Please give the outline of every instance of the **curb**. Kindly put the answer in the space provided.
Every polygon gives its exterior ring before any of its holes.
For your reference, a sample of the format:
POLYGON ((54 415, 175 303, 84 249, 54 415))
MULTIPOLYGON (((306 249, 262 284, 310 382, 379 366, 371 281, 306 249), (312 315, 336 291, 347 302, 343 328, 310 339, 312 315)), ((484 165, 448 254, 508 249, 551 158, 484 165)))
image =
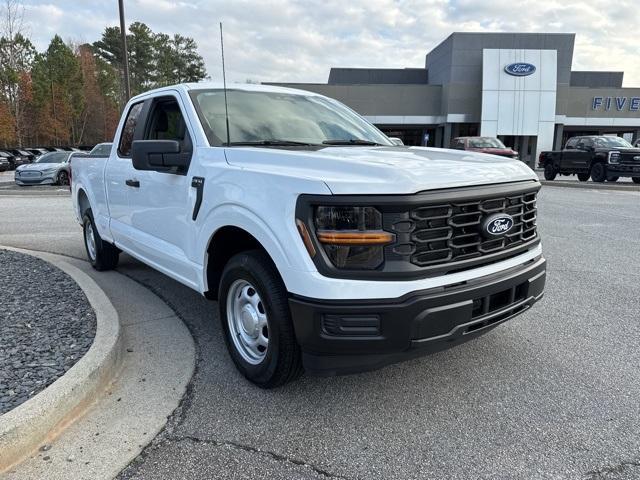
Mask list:
POLYGON ((611 184, 603 183, 605 184, 584 183, 561 181, 555 181, 539 180, 543 186, 561 187, 596 190, 625 191, 640 192, 640 185, 632 184, 611 184))
POLYGON ((0 246, 1 248, 31 255, 46 261, 68 274, 81 287, 96 315, 96 333, 93 343, 85 355, 61 377, 44 390, 14 409, 0 416, 0 472, 5 471, 21 461, 45 442, 50 441, 61 433, 63 429, 80 417, 95 399, 96 395, 108 385, 119 370, 122 362, 122 335, 118 314, 109 299, 99 286, 88 275, 58 256, 16 248, 0 246))

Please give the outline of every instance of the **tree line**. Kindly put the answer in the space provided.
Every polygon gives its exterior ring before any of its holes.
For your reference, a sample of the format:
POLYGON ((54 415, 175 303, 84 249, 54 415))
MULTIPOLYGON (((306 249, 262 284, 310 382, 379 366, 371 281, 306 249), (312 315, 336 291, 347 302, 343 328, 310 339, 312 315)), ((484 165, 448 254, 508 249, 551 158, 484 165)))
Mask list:
MULTIPOLYGON (((18 0, 7 0, 0 38, 0 146, 11 147, 50 145, 88 145, 112 140, 121 110, 126 102, 123 85, 123 53, 119 27, 106 27, 99 40, 92 43, 79 44, 65 43, 59 35, 55 35, 44 52, 38 52, 22 28, 18 0)), ((198 53, 196 41, 178 34, 154 33, 145 23, 135 22, 130 25, 127 33, 131 94, 135 95, 149 89, 177 83, 198 81, 207 77, 203 59, 198 53)))

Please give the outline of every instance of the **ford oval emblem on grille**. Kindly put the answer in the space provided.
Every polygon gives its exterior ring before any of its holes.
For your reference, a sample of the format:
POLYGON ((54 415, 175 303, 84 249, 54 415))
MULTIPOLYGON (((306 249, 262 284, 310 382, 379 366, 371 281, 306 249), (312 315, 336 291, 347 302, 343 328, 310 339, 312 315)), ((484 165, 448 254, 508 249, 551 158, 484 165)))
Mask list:
POLYGON ((514 76, 527 76, 535 73, 536 69, 534 65, 527 63, 513 63, 513 64, 506 65, 504 69, 507 74, 514 76))
POLYGON ((485 217, 481 224, 481 233, 487 238, 497 238, 505 235, 511 230, 514 224, 514 220, 510 215, 503 213, 497 213, 485 217))

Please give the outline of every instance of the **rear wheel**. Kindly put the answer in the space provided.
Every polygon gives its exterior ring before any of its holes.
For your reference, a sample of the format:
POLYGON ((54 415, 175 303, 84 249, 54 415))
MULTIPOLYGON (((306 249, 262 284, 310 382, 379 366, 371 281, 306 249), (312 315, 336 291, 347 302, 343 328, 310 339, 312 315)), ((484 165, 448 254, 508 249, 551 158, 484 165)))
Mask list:
POLYGON ((220 318, 229 352, 236 366, 247 379, 263 388, 273 388, 292 381, 302 374, 301 352, 296 340, 290 313, 286 288, 274 266, 263 252, 254 250, 238 254, 231 258, 225 267, 221 277, 219 302, 220 318))
POLYGON ((111 270, 117 266, 119 258, 119 250, 114 246, 102 240, 96 228, 91 209, 87 210, 83 217, 83 225, 84 241, 89 261, 94 268, 99 271, 111 270))
POLYGON ((640 177, 632 177, 632 179, 633 183, 638 184, 640 184, 640 177))
POLYGON ((555 180, 556 177, 558 172, 556 170, 553 164, 549 162, 548 161, 545 165, 544 170, 544 176, 545 180, 551 181, 555 180))
POLYGON ((584 182, 588 181, 590 176, 590 174, 588 173, 581 173, 577 174, 579 181, 584 182))
POLYGON ((596 163, 592 166, 591 173, 591 177, 594 182, 603 183, 607 178, 606 166, 602 163, 596 163))
POLYGON ((61 186, 64 186, 69 185, 69 176, 67 172, 63 170, 64 171, 60 171, 57 177, 57 184, 61 186))

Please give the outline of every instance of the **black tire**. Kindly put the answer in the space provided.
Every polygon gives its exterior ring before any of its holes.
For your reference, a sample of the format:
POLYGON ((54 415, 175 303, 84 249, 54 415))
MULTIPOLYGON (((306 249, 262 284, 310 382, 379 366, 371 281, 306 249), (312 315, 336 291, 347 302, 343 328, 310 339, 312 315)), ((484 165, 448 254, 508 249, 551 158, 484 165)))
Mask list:
POLYGON ((640 184, 640 177, 632 177, 632 182, 636 184, 640 184))
POLYGON ((96 228, 91 209, 87 209, 83 217, 83 236, 88 259, 92 266, 99 271, 104 271, 114 269, 118 263, 120 251, 114 246, 102 240, 96 228), (88 230, 90 226, 93 235, 94 243, 93 253, 88 242, 88 230))
POLYGON ((68 186, 69 184, 69 177, 68 173, 64 170, 63 170, 58 173, 58 175, 56 181, 57 185, 64 186, 68 186))
POLYGON ((590 174, 588 173, 578 173, 577 176, 579 180, 579 181, 584 182, 588 181, 590 177, 590 174))
POLYGON ((230 355, 239 371, 250 381, 262 388, 274 388, 292 381, 299 377, 303 372, 300 348, 296 340, 288 302, 287 290, 278 272, 266 254, 256 249, 235 255, 228 261, 221 276, 219 302, 220 319, 230 355), (241 335, 237 335, 237 341, 232 337, 233 317, 228 317, 228 302, 234 308, 236 286, 247 282, 254 290, 267 318, 268 344, 263 353, 264 357, 255 359, 253 364, 246 359, 237 343, 242 341, 241 335))
POLYGON ((602 163, 595 163, 591 169, 591 178, 594 182, 603 183, 607 179, 607 175, 606 166, 602 163))
POLYGON ((609 176, 608 178, 607 176, 607 181, 610 182, 618 182, 616 181, 620 178, 617 176, 609 176))
POLYGON ((545 163, 544 172, 544 176, 545 180, 551 181, 555 180, 556 177, 558 172, 557 171, 554 166, 551 162, 547 162, 545 163))

